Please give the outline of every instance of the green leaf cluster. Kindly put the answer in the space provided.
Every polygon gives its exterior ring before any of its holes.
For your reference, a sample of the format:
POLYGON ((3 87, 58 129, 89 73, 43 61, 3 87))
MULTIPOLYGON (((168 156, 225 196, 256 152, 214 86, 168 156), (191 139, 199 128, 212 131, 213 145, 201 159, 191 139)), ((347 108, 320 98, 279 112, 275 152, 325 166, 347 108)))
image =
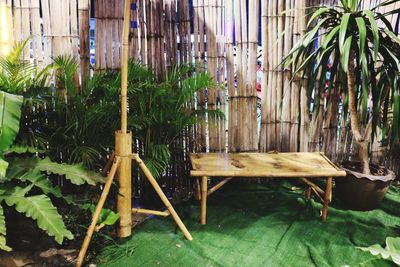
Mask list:
MULTIPOLYGON (((304 36, 293 48, 283 62, 284 66, 293 66, 296 77, 308 78, 307 88, 309 102, 313 99, 320 99, 327 95, 328 102, 335 98, 339 98, 339 93, 344 95, 343 105, 345 117, 349 111, 348 102, 347 74, 350 59, 354 56, 355 70, 354 76, 355 80, 357 103, 357 109, 360 119, 360 127, 365 128, 371 122, 373 138, 378 127, 382 129, 383 137, 389 139, 392 143, 398 143, 400 136, 400 89, 399 85, 400 77, 400 40, 387 18, 390 15, 400 13, 399 9, 391 10, 384 13, 378 12, 378 8, 386 6, 395 2, 394 0, 384 1, 370 9, 365 10, 361 8, 361 0, 341 0, 339 6, 319 6, 311 16, 308 24, 310 28, 304 36), (394 116, 387 116, 392 109, 394 116), (333 88, 340 88, 333 93, 333 88), (332 75, 327 75, 328 71, 332 75)), ((318 105, 311 112, 319 112, 318 105)))

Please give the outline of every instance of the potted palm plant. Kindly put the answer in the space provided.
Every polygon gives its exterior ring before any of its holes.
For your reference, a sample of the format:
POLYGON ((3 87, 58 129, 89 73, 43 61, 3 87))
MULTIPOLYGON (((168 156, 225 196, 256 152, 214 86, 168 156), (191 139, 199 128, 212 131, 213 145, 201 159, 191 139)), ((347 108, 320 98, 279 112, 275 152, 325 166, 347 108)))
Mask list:
MULTIPOLYGON (((334 83, 339 84, 344 95, 343 108, 343 114, 349 114, 350 120, 350 126, 355 146, 358 152, 358 161, 345 162, 341 165, 349 172, 347 178, 336 181, 337 191, 343 200, 356 209, 370 209, 376 206, 382 200, 390 182, 394 178, 394 174, 390 171, 369 163, 369 154, 371 142, 375 136, 378 128, 384 128, 391 143, 399 142, 400 100, 399 74, 400 66, 400 38, 395 34, 392 26, 387 17, 393 14, 399 13, 399 9, 382 13, 378 12, 397 1, 390 0, 382 2, 369 9, 363 9, 361 1, 357 0, 341 0, 340 5, 329 7, 325 6, 317 7, 308 22, 309 29, 283 61, 286 66, 292 64, 296 76, 306 76, 308 80, 307 90, 310 98, 313 94, 315 99, 319 99, 326 91, 330 91, 334 83), (392 120, 387 116, 382 116, 381 109, 393 109, 392 120), (328 66, 330 64, 330 75, 326 75, 328 66), (325 87, 328 82, 329 86, 325 87)), ((313 111, 318 113, 318 108, 313 111)), ((334 97, 340 97, 337 93, 334 97)))

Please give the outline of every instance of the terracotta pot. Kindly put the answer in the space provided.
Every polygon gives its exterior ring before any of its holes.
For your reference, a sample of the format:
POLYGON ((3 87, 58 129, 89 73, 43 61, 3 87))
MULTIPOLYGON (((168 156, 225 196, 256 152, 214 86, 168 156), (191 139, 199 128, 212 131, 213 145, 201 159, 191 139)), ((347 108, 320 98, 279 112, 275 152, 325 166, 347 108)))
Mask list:
POLYGON ((356 170, 361 170, 361 165, 359 162, 350 161, 342 163, 342 168, 347 172, 347 176, 342 178, 338 178, 335 180, 337 196, 351 209, 356 210, 371 210, 377 208, 380 204, 388 190, 390 184, 395 178, 395 174, 391 171, 373 164, 370 164, 371 173, 375 174, 380 173, 377 175, 367 175, 359 172, 356 170))

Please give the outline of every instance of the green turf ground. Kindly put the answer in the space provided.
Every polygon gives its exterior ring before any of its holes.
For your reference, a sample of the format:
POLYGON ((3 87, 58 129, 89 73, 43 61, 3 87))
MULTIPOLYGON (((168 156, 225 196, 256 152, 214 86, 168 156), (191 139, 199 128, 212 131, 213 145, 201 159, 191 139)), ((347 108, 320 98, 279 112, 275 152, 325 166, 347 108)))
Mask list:
POLYGON ((192 242, 186 241, 181 233, 177 232, 172 218, 154 218, 134 229, 133 237, 125 242, 105 247, 97 258, 101 266, 235 266, 341 266, 346 265, 355 266, 374 257, 367 252, 360 251, 356 246, 367 246, 377 243, 383 244, 387 236, 398 236, 400 228, 400 190, 391 189, 380 209, 367 212, 359 212, 342 209, 340 203, 334 202, 329 211, 327 223, 321 223, 319 216, 320 204, 313 201, 305 201, 300 190, 294 190, 288 182, 272 182, 268 185, 232 183, 209 198, 207 213, 207 225, 203 226, 199 224, 200 208, 194 201, 188 202, 176 208, 194 238, 192 242))

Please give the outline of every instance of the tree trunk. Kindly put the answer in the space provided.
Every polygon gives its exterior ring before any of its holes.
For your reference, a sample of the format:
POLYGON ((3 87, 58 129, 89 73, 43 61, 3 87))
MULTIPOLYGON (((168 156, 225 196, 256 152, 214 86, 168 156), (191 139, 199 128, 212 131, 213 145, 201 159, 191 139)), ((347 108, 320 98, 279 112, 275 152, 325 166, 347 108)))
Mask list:
POLYGON ((350 53, 347 74, 347 82, 349 98, 349 105, 351 128, 354 137, 357 144, 358 150, 359 159, 361 163, 362 168, 362 172, 366 174, 370 174, 370 171, 368 157, 368 145, 369 139, 362 136, 360 132, 360 127, 358 118, 356 101, 355 78, 356 80, 355 73, 355 52, 352 50, 350 53))

